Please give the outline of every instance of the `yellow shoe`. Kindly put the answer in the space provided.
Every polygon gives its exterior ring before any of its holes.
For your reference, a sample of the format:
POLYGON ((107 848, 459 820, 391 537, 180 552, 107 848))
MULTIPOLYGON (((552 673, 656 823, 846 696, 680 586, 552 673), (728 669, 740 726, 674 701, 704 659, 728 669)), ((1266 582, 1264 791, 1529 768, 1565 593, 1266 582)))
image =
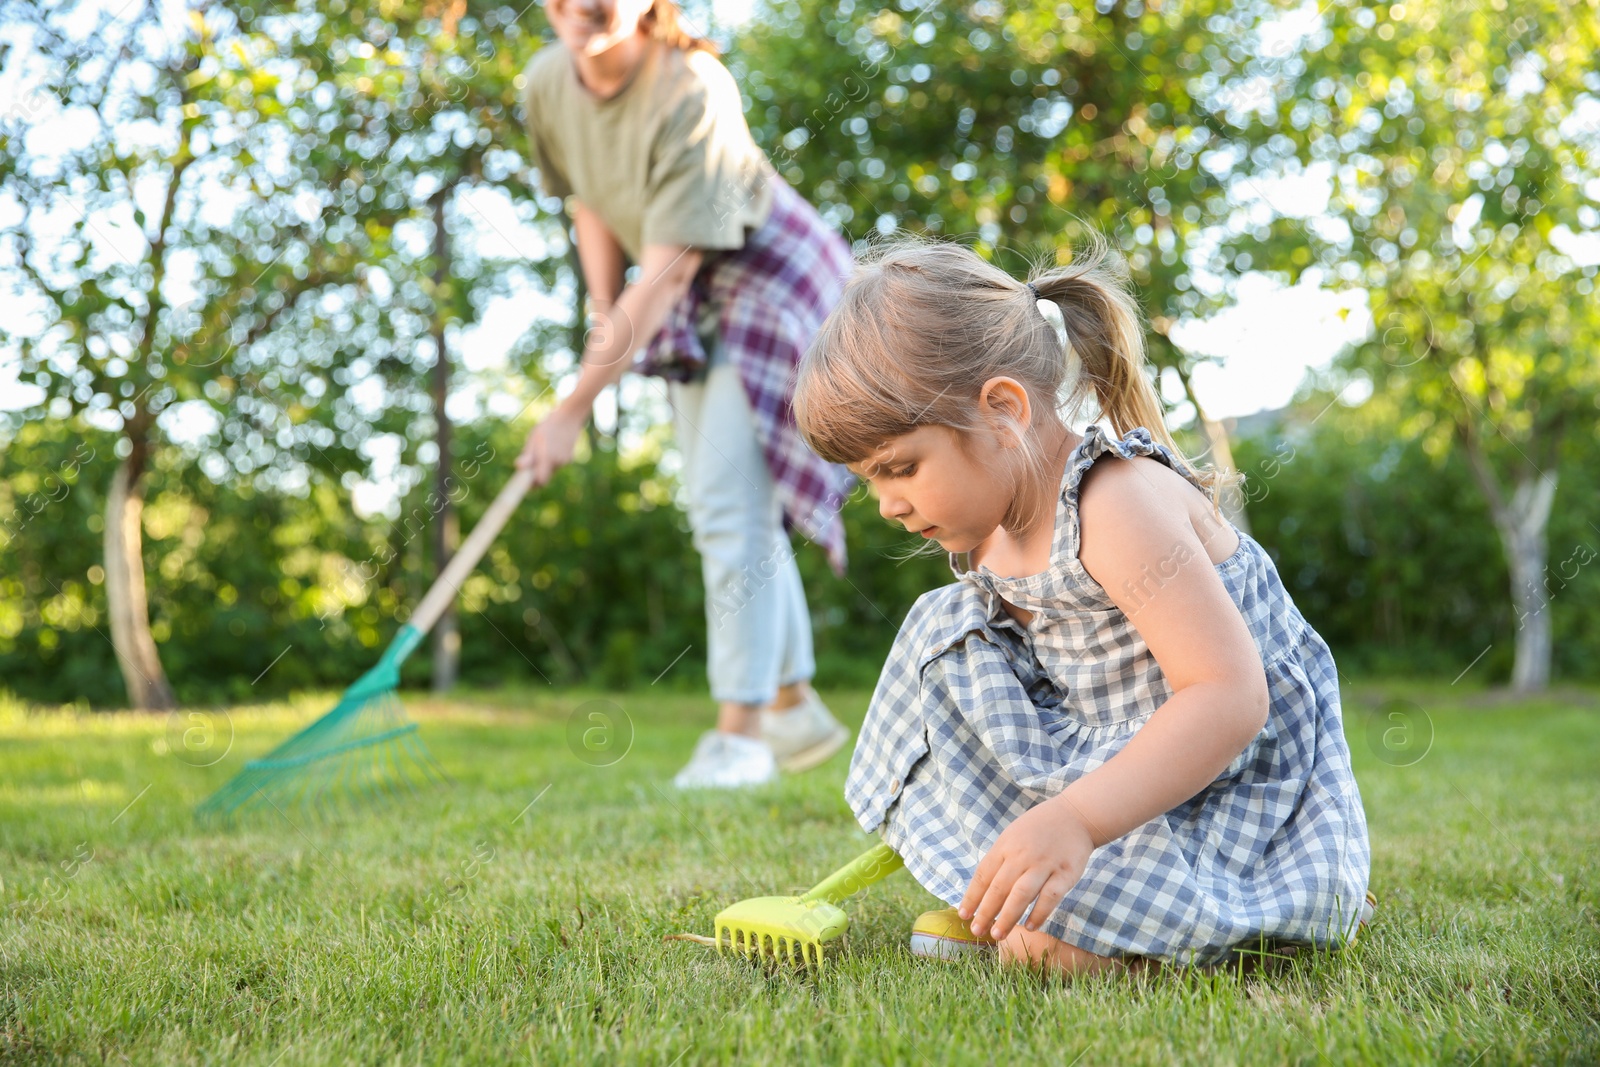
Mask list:
POLYGON ((1351 936, 1350 941, 1354 942, 1360 933, 1367 930, 1375 915, 1378 902, 1374 893, 1368 890, 1359 916, 1357 929, 1351 936))
POLYGON ((974 936, 967 922, 961 919, 955 907, 922 913, 914 923, 910 940, 911 954, 921 957, 942 960, 951 960, 975 953, 987 953, 995 951, 995 942, 992 938, 974 936))

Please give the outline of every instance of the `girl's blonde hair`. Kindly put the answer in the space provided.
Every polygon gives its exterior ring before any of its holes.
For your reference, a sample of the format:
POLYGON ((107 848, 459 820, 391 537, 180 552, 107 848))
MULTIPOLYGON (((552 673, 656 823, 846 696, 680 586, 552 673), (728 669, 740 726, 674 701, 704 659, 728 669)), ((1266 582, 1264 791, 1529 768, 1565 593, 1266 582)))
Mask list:
POLYGON ((652 38, 662 41, 685 52, 704 51, 716 56, 718 50, 711 41, 693 34, 686 24, 676 3, 672 0, 653 0, 651 7, 641 19, 640 24, 652 38))
MULTIPOLYGON (((1198 469, 1178 448, 1165 427, 1163 407, 1147 373, 1142 322, 1122 261, 1097 237, 1066 266, 1033 274, 1028 282, 1021 282, 960 244, 910 239, 886 241, 862 258, 839 303, 820 329, 799 370, 793 406, 801 433, 816 453, 833 462, 852 463, 874 453, 888 440, 933 423, 969 433, 981 426, 976 402, 983 383, 993 377, 1012 377, 1029 391, 1033 427, 1049 419, 1064 422, 1092 396, 1101 412, 1097 421, 1120 437, 1140 425, 1195 473, 1214 497, 1219 481, 1216 471, 1198 469), (1060 308, 1067 343, 1037 307, 1034 293, 1060 308)), ((1041 474, 1049 459, 1038 454, 1028 427, 1015 427, 1026 463, 1041 474)))

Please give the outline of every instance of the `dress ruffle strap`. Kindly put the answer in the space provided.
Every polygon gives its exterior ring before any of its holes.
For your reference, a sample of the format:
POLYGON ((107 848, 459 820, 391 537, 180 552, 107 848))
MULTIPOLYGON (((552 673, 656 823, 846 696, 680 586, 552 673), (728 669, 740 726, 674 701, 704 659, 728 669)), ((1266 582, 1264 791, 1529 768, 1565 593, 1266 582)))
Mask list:
POLYGON ((1085 430, 1083 439, 1075 451, 1071 469, 1067 472, 1063 489, 1069 504, 1076 508, 1082 480, 1097 459, 1109 452, 1123 458, 1147 457, 1159 459, 1204 492, 1205 487, 1193 470, 1164 445, 1155 443, 1149 430, 1142 426, 1134 428, 1120 439, 1112 437, 1098 424, 1092 424, 1085 430))

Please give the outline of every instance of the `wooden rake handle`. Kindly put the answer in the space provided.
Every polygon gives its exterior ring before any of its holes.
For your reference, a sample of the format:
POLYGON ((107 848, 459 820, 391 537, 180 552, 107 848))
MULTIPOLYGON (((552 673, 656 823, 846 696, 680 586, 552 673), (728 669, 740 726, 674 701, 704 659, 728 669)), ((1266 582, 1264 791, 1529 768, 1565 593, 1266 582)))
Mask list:
POLYGON ((475 568, 489 547, 507 523, 522 499, 533 486, 535 472, 531 469, 518 469, 498 495, 419 603, 408 623, 421 633, 427 633, 443 614, 456 597, 462 583, 475 568))

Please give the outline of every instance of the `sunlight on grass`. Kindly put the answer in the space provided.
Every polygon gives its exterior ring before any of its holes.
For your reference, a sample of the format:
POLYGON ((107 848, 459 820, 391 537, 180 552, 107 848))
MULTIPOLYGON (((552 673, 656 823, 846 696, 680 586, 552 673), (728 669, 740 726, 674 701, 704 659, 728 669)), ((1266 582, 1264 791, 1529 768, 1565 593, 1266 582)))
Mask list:
MULTIPOLYGON (((682 696, 538 689, 406 701, 452 784, 331 821, 268 811, 225 828, 196 825, 192 808, 242 766, 332 704, 323 697, 226 710, 232 746, 214 765, 192 766, 163 743, 186 728, 163 717, 6 709, 0 715, 0 1062, 119 1059, 179 1063, 713 1061, 1171 1063, 1590 1063, 1600 1056, 1600 942, 1592 886, 1600 840, 1600 703, 1587 691, 1523 704, 1433 687, 1359 687, 1346 694, 1347 729, 1372 830, 1379 917, 1364 940, 1343 954, 1315 956, 1272 976, 1174 975, 1138 981, 1045 982, 979 961, 941 967, 913 959, 905 946, 910 921, 935 900, 900 873, 847 903, 852 925, 844 954, 821 976, 755 967, 663 935, 709 931, 714 913, 741 897, 800 891, 867 846, 841 796, 846 758, 748 794, 680 794, 667 784, 710 716, 705 702, 682 696), (577 758, 567 718, 604 698, 626 718, 627 754, 606 766, 577 758), (1432 730, 1427 752, 1409 764, 1371 742, 1374 714, 1396 695, 1413 703, 1432 730)), ((859 724, 866 693, 830 694, 840 718, 859 724)))

